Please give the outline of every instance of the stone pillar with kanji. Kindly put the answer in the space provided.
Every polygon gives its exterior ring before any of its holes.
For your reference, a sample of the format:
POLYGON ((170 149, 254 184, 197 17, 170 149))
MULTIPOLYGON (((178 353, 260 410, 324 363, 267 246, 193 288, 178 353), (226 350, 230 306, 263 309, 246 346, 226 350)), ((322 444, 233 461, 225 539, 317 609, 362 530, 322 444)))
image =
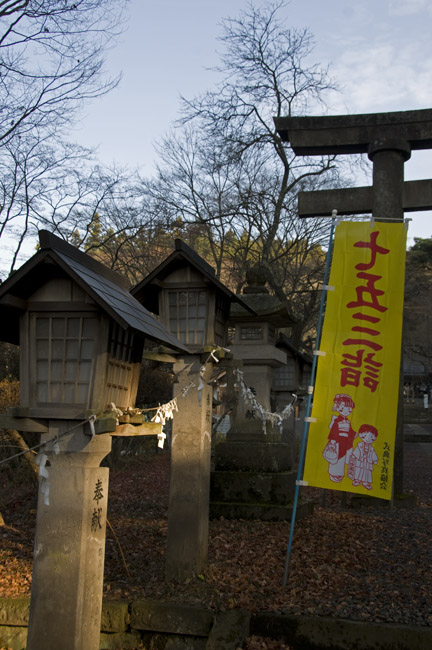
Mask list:
POLYGON ((49 648, 60 648, 64 650, 86 650, 99 647, 102 600, 108 490, 108 468, 100 467, 100 462, 111 450, 111 436, 107 434, 92 436, 88 425, 76 427, 76 422, 64 420, 54 420, 50 422, 48 433, 42 435, 42 441, 52 439, 73 427, 73 431, 61 437, 57 443, 50 443, 42 449, 48 463, 42 463, 40 480, 35 547, 35 560, 33 573, 27 647, 32 650, 45 650, 49 648))

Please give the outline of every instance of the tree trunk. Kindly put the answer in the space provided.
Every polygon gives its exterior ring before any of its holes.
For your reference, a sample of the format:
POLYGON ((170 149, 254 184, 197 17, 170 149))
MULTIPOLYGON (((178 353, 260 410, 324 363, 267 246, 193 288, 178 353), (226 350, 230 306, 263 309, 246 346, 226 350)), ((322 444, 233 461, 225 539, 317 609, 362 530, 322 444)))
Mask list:
POLYGON ((25 441, 19 432, 15 430, 7 430, 6 433, 12 442, 23 452, 26 452, 22 455, 29 464, 36 476, 40 475, 39 474, 39 467, 35 462, 35 458, 25 441))

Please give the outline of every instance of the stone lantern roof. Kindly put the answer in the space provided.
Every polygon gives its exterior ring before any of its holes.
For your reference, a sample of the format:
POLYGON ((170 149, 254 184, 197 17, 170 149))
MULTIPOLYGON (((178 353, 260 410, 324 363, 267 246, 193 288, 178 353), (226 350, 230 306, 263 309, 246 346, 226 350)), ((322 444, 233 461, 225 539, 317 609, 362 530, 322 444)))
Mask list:
POLYGON ((281 302, 276 296, 270 295, 266 286, 266 273, 262 266, 258 265, 254 265, 247 270, 246 277, 247 283, 241 295, 241 300, 243 304, 239 303, 232 303, 229 320, 233 323, 251 319, 251 313, 244 308, 244 303, 252 311, 256 314, 256 320, 264 320, 271 323, 277 327, 288 327, 294 322, 288 311, 286 303, 281 302))
POLYGON ((166 278, 177 269, 182 267, 186 264, 193 268, 202 277, 206 284, 225 296, 230 301, 242 304, 244 309, 249 312, 250 316, 254 314, 254 310, 239 296, 235 294, 219 280, 216 276, 214 268, 210 265, 191 248, 180 239, 175 239, 175 250, 139 283, 130 290, 132 294, 153 313, 158 314, 159 310, 158 297, 160 292, 163 288, 163 283, 166 278))
POLYGON ((130 328, 149 339, 166 345, 176 350, 188 351, 186 347, 161 324, 127 290, 127 282, 125 278, 51 233, 43 230, 39 232, 40 250, 4 282, 0 285, 0 340, 19 344, 19 315, 28 309, 27 300, 37 289, 49 280, 56 278, 69 277, 110 317, 122 328, 130 328))

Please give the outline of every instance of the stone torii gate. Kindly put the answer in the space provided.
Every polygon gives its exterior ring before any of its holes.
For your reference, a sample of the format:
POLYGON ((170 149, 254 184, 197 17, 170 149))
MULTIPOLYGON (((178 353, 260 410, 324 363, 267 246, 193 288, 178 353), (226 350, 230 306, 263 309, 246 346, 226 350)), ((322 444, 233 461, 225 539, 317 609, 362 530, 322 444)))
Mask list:
MULTIPOLYGON (((404 182, 404 163, 410 158, 412 150, 432 149, 432 109, 412 111, 338 116, 304 117, 282 117, 274 119, 276 128, 283 141, 289 142, 296 155, 321 155, 366 153, 373 164, 373 183, 371 187, 363 187, 299 193, 299 213, 300 217, 330 216, 335 207, 340 215, 372 213, 375 220, 403 221, 405 211, 432 210, 432 180, 404 182)), ((403 493, 403 401, 400 393, 397 422, 394 473, 394 494, 403 493)), ((401 377, 404 369, 401 363, 401 377)))

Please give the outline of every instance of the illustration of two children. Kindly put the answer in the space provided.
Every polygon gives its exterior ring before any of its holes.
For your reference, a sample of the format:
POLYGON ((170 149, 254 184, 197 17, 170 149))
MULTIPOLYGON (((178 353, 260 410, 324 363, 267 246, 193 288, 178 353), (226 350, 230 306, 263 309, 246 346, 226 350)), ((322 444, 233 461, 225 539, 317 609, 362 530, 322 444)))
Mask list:
POLYGON ((374 442, 379 434, 374 426, 366 424, 361 425, 357 434, 353 429, 349 417, 355 405, 351 397, 346 394, 336 394, 332 410, 339 415, 333 415, 330 424, 329 440, 323 453, 329 464, 329 477, 332 481, 337 483, 342 481, 345 475, 345 466, 348 465, 348 476, 352 481, 353 486, 363 485, 368 490, 372 489, 372 473, 373 467, 378 461, 378 457, 373 447, 374 442), (353 445, 355 437, 360 437, 361 441, 353 450, 353 445), (334 456, 329 455, 329 450, 334 456))

